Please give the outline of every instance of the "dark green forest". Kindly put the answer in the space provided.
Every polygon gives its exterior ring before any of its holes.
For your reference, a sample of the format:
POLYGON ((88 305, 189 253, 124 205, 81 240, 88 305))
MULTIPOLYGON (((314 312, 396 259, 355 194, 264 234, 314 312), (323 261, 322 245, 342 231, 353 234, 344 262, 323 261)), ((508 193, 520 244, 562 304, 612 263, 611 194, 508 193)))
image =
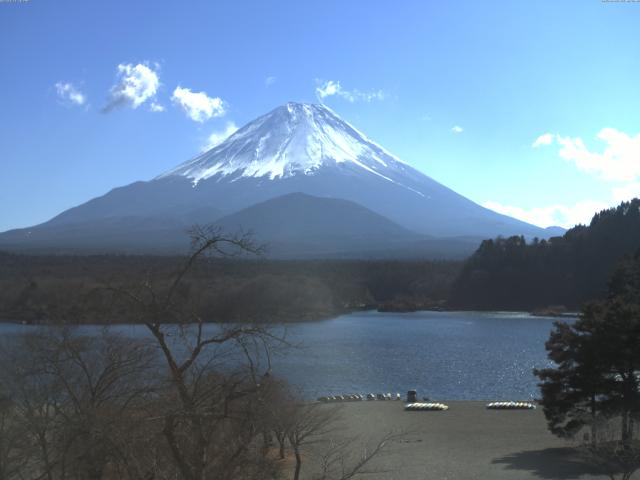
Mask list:
POLYGON ((604 298, 609 277, 624 256, 634 253, 640 246, 640 199, 635 199, 629 202, 624 202, 617 207, 602 211, 595 215, 588 226, 579 225, 566 232, 564 236, 528 242, 522 237, 499 238, 483 241, 478 250, 467 260, 452 287, 449 306, 454 308, 473 309, 537 310, 555 306, 577 311, 588 300, 604 298))
MULTIPOLYGON (((500 238, 483 241, 477 251, 466 261, 317 260, 279 261, 260 258, 210 258, 199 263, 184 286, 199 313, 209 321, 299 321, 320 319, 360 309, 375 309, 387 311, 409 311, 434 308, 496 310, 579 310, 586 301, 604 297, 609 277, 623 257, 636 251, 640 246, 640 200, 636 199, 595 215, 588 226, 576 226, 561 237, 528 241, 521 237, 500 238)), ((184 257, 125 255, 25 255, 0 253, 0 320, 54 323, 124 323, 132 321, 126 308, 114 301, 110 292, 113 288, 146 285, 161 287, 184 263, 184 257)))
MULTIPOLYGON (((310 261, 278 261, 259 259, 229 259, 211 258, 201 262, 193 269, 184 285, 198 312, 209 321, 299 321, 320 319, 359 309, 414 310, 443 306, 449 294, 449 289, 460 268, 460 262, 430 261, 348 261, 344 260, 310 261)), ((52 323, 125 323, 133 321, 126 307, 113 300, 111 292, 114 287, 139 287, 143 284, 161 288, 184 263, 184 257, 116 255, 74 256, 0 254, 0 320, 52 323)))

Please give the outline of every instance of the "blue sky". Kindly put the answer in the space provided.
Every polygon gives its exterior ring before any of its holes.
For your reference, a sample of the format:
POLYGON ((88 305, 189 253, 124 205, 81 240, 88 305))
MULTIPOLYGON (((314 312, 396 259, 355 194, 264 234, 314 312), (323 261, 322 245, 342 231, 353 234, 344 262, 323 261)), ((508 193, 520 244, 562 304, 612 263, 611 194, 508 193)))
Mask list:
POLYGON ((568 226, 588 219, 593 212, 640 193, 640 3, 578 0, 415 2, 341 1, 201 2, 0 0, 0 230, 36 224, 117 186, 151 178, 198 153, 212 140, 287 101, 323 102, 377 142, 428 175, 477 202, 541 225, 558 224, 568 226))

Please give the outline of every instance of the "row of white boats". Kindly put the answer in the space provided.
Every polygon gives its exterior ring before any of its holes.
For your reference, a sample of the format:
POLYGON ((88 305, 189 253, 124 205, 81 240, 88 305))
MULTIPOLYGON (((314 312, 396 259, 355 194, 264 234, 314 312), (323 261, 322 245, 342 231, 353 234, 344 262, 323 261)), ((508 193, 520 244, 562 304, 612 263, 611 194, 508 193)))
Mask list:
POLYGON ((492 402, 486 405, 486 409, 535 409, 536 407, 533 403, 527 402, 502 401, 500 402, 492 402))
POLYGON ((442 403, 422 402, 416 402, 412 403, 405 404, 405 410, 410 411, 445 411, 449 409, 447 405, 442 403))
POLYGON ((361 401, 365 400, 370 401, 400 401, 402 398, 400 393, 378 393, 376 394, 370 393, 365 395, 357 394, 352 394, 329 396, 323 396, 318 398, 318 401, 325 403, 338 402, 342 402, 361 401))
MULTIPOLYGON (((507 401, 505 402, 492 402, 486 405, 486 409, 494 409, 498 410, 505 409, 509 410, 518 409, 522 409, 529 410, 537 408, 533 403, 527 402, 521 402, 507 401)), ((414 403, 407 403, 405 406, 405 410, 413 411, 430 410, 442 411, 450 409, 447 405, 442 403, 422 402, 416 402, 414 403)))
MULTIPOLYGON (((325 403, 363 401, 398 401, 402 400, 400 393, 378 393, 376 394, 370 393, 365 395, 357 394, 351 394, 319 397, 318 401, 325 403)), ((520 409, 529 410, 537 408, 534 403, 528 402, 504 401, 486 403, 486 409, 503 410, 509 410, 520 409)), ((434 402, 408 402, 405 406, 405 410, 414 411, 420 411, 424 410, 435 411, 444 411, 450 409, 446 404, 434 402)))

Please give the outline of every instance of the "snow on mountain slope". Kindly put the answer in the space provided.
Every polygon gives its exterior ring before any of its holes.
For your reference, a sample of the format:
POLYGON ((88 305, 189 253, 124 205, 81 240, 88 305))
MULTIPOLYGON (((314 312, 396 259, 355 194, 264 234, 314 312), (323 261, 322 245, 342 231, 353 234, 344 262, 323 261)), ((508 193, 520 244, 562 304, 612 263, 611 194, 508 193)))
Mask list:
MULTIPOLYGON (((137 244, 142 249, 169 244, 184 236, 186 225, 210 223, 263 202, 297 192, 323 199, 339 199, 352 202, 416 234, 442 238, 461 237, 485 238, 513 235, 546 238, 553 234, 540 228, 484 208, 405 163, 368 138, 324 105, 288 103, 250 122, 216 147, 150 180, 115 188, 109 192, 63 212, 42 225, 0 234, 0 245, 32 245, 39 248, 70 245, 106 248, 109 244, 131 246, 137 244)), ((276 230, 295 232, 306 226, 300 215, 287 219, 275 213, 269 216, 276 230)), ((338 231, 326 232, 346 245, 346 233, 332 223, 325 223, 328 229, 332 224, 338 231)), ((278 208, 281 203, 273 202, 262 208, 278 208)), ((314 205, 330 205, 332 202, 314 202, 314 205)), ((396 247, 399 254, 411 249, 396 247)), ((370 246, 363 245, 362 250, 370 250, 370 246)))
POLYGON ((407 164, 371 140, 324 105, 289 103, 279 107, 247 124, 214 148, 156 177, 155 182, 186 180, 194 187, 193 196, 205 202, 217 202, 217 206, 230 212, 281 195, 297 191, 313 195, 354 201, 416 232, 440 236, 470 235, 475 236, 489 236, 518 234, 545 237, 544 230, 484 208, 460 195, 407 164))
MULTIPOLYGON (((323 105, 288 103, 260 117, 237 131, 221 144, 161 175, 157 179, 178 175, 191 179, 194 184, 217 175, 230 176, 234 179, 245 177, 266 177, 271 180, 288 178, 297 175, 312 175, 323 167, 331 167, 344 163, 349 163, 390 182, 399 183, 394 177, 413 169, 340 118, 331 110, 323 105)), ((419 195, 425 194, 414 190, 419 195)))

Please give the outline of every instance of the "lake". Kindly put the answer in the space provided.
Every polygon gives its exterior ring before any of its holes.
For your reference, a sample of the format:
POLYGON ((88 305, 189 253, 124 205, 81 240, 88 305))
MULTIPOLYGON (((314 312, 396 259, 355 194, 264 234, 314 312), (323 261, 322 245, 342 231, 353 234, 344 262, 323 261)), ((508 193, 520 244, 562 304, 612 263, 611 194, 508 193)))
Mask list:
MULTIPOLYGON (((286 354, 274 357, 272 373, 285 378, 307 398, 328 395, 355 393, 399 392, 404 395, 408 389, 417 389, 419 397, 444 400, 493 400, 530 399, 540 396, 531 369, 553 365, 546 357, 544 346, 555 319, 509 312, 427 312, 401 313, 357 312, 318 322, 288 324, 286 337, 297 346, 286 354)), ((133 336, 144 335, 144 326, 115 326, 118 331, 133 336)), ((4 334, 35 328, 27 326, 0 324, 0 333, 4 334)), ((96 331, 102 327, 84 326, 82 331, 96 331)))

